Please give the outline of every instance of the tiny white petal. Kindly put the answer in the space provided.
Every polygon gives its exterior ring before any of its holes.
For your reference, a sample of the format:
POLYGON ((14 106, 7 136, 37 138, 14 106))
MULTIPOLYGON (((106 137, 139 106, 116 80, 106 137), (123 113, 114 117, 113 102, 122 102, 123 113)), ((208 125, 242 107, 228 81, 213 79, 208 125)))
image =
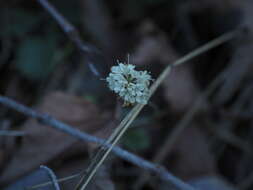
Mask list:
POLYGON ((135 103, 146 104, 149 97, 149 89, 150 81, 152 80, 151 77, 147 71, 136 71, 134 65, 128 64, 119 63, 119 65, 111 67, 111 72, 109 75, 106 79, 108 83, 110 89, 116 93, 118 93, 120 97, 121 97, 125 100, 123 101, 133 104, 135 103))

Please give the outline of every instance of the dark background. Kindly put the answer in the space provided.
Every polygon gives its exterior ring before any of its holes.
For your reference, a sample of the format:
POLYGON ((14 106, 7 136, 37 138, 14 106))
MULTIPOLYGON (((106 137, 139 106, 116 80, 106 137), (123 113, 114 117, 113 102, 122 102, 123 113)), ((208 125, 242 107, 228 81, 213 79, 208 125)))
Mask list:
MULTIPOLYGON (((253 16, 253 2, 249 0, 242 1, 234 0, 131 0, 125 1, 79 0, 69 1, 53 0, 49 2, 75 27, 84 43, 90 51, 82 52, 62 29, 50 14, 36 1, 11 0, 0 2, 0 94, 14 99, 26 105, 47 113, 82 130, 106 139, 131 107, 122 107, 122 101, 108 89, 105 79, 112 65, 116 65, 117 61, 126 62, 128 53, 130 57, 130 63, 136 65, 137 70, 149 70, 155 80, 165 67, 196 48, 221 35, 239 28, 242 32, 233 39, 174 69, 155 93, 148 104, 134 122, 121 141, 121 146, 153 162, 158 161, 174 174, 185 181, 207 176, 215 176, 240 189, 253 189, 253 139, 253 103, 252 99, 253 95, 253 46, 252 42, 253 16), (191 118, 182 126, 185 116, 194 112, 191 118), (196 110, 196 103, 201 100, 196 110), (174 133, 180 129, 179 135, 174 133)), ((25 133, 21 136, 0 135, 0 183, 4 186, 15 182, 22 177, 29 174, 43 164, 53 169, 58 177, 69 176, 85 169, 96 147, 90 143, 84 144, 73 138, 49 128, 6 107, 0 105, 0 130, 17 130, 25 133)), ((93 189, 169 189, 154 176, 142 182, 144 171, 111 155, 93 182, 93 189)), ((72 189, 73 183, 64 183, 62 189, 72 189)))

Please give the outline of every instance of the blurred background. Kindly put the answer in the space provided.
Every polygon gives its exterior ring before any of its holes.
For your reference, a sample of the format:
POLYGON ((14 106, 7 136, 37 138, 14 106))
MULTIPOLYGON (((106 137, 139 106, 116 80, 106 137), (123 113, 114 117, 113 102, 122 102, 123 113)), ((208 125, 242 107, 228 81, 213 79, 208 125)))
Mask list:
MULTIPOLYGON (((130 54, 130 63, 136 65, 137 70, 148 70, 155 80, 165 67, 196 48, 225 33, 244 27, 243 34, 174 69, 155 93, 148 104, 134 122, 121 141, 122 147, 155 163, 161 164, 178 177, 190 183, 211 184, 218 185, 214 189, 231 189, 248 190, 253 189, 253 100, 253 56, 252 52, 253 4, 252 0, 201 0, 126 0, 122 1, 82 0, 67 1, 51 0, 50 3, 75 27, 88 50, 83 51, 78 48, 69 35, 65 33, 49 12, 40 5, 40 1, 9 0, 0 2, 0 94, 14 99, 19 102, 42 112, 48 113, 58 119, 86 132, 106 139, 131 107, 122 107, 122 101, 108 89, 105 79, 112 66, 117 64, 117 60, 127 63, 127 55, 130 54)), ((34 182, 33 185, 42 183, 43 173, 35 174, 41 164, 52 168, 59 178, 75 174, 86 168, 97 147, 93 144, 80 142, 74 138, 53 129, 1 105, 0 109, 0 187, 5 188, 11 184, 7 190, 17 189, 17 184, 34 182), (9 135, 1 131, 20 131, 18 135, 9 135)), ((168 184, 159 180, 155 175, 149 176, 147 172, 129 163, 111 155, 90 185, 90 189, 171 189, 168 184)), ((72 189, 79 179, 75 178, 60 184, 63 190, 72 189)), ((54 189, 50 185, 39 189, 54 189)), ((202 189, 207 189, 213 185, 207 185, 202 189)))

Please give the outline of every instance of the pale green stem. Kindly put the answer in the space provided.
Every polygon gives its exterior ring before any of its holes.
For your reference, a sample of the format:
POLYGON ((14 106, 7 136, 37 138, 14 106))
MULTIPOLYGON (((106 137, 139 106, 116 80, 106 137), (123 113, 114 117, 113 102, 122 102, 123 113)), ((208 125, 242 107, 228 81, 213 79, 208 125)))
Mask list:
MULTIPOLYGON (((89 171, 87 173, 81 180, 78 184, 76 188, 76 190, 84 190, 87 186, 91 179, 94 175, 100 166, 104 161, 111 151, 113 147, 117 144, 121 137, 128 128, 130 125, 138 115, 144 106, 145 105, 139 104, 137 104, 127 115, 122 121, 112 134, 107 141, 112 145, 107 149, 105 151, 104 148, 100 149, 97 154, 96 157, 101 157, 99 160, 91 163, 92 167, 89 167, 89 171)), ((172 68, 172 67, 177 66, 190 60, 201 54, 202 54, 208 51, 213 48, 218 46, 230 40, 236 36, 238 34, 239 30, 235 30, 235 31, 230 32, 223 35, 217 38, 198 48, 186 55, 181 58, 172 64, 167 66, 150 88, 150 98, 156 90, 161 84, 164 80, 169 74, 172 68)), ((192 189, 189 185, 189 190, 192 189)))

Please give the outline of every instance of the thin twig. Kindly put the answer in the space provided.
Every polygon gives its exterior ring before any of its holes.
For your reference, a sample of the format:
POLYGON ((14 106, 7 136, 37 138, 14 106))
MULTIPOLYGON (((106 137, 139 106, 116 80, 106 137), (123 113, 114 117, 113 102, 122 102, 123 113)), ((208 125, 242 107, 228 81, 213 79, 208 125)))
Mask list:
MULTIPOLYGON (((215 123, 210 121, 208 125, 210 125, 209 128, 210 132, 214 134, 216 138, 220 140, 225 142, 226 144, 231 145, 241 150, 248 155, 251 155, 252 157, 253 153, 252 148, 249 143, 233 134, 230 130, 225 127, 223 128, 215 129, 215 123)), ((223 147, 222 149, 224 149, 223 147)))
MULTIPOLYGON (((80 177, 80 176, 82 172, 80 173, 79 173, 69 176, 57 179, 58 184, 59 183, 70 180, 75 178, 80 177)), ((51 181, 50 181, 43 183, 39 184, 29 187, 25 188, 28 190, 36 189, 40 188, 53 184, 53 182, 51 181)))
POLYGON ((125 131, 135 118, 144 106, 145 105, 139 104, 138 104, 129 112, 134 114, 128 114, 123 120, 120 124, 119 127, 117 127, 109 138, 106 143, 110 143, 112 145, 107 149, 100 148, 96 155, 95 156, 96 159, 92 159, 92 161, 89 167, 86 175, 84 175, 78 184, 76 188, 76 189, 80 190, 84 190, 87 186, 91 179, 93 177, 97 170, 101 165, 104 161, 111 151, 112 149, 118 141, 125 131))
MULTIPOLYGON (((111 147, 111 145, 106 143, 107 142, 103 139, 93 136, 74 128, 74 127, 66 124, 46 114, 40 113, 30 108, 18 103, 11 99, 0 95, 0 104, 1 104, 19 112, 27 116, 34 118, 38 120, 44 124, 52 127, 63 132, 72 136, 85 142, 91 142, 99 144, 107 148, 111 147)), ((164 180, 176 185, 178 187, 182 187, 181 190, 190 190, 190 188, 183 188, 188 185, 182 181, 174 176, 168 171, 164 168, 158 165, 152 163, 119 147, 116 146, 111 149, 116 155, 129 162, 139 167, 149 171, 157 174, 157 176, 164 180)))
POLYGON ((93 49, 95 48, 90 46, 92 45, 87 44, 82 41, 78 32, 75 27, 64 18, 62 14, 57 11, 47 0, 37 0, 48 12, 56 21, 59 24, 62 29, 74 43, 79 49, 85 53, 92 53, 97 50, 93 49))
POLYGON ((18 131, 3 130, 0 130, 0 136, 18 136, 16 137, 21 136, 25 136, 26 134, 26 132, 18 131))
POLYGON ((52 4, 51 4, 46 0, 37 0, 40 5, 52 16, 66 34, 69 38, 81 52, 85 54, 87 58, 87 63, 90 70, 95 76, 100 76, 100 74, 94 65, 91 61, 91 56, 96 55, 101 55, 100 51, 96 48, 90 44, 86 43, 82 40, 78 31, 72 24, 65 19, 61 13, 56 10, 52 4))
POLYGON ((45 172, 46 170, 52 180, 55 190, 60 190, 59 183, 58 185, 57 179, 54 173, 51 169, 46 166, 42 166, 44 165, 40 166, 40 168, 45 170, 45 172))
MULTIPOLYGON (((84 190, 87 186, 93 176, 109 154, 113 147, 117 144, 121 137, 125 132, 134 120, 138 115, 144 106, 143 104, 137 104, 127 115, 122 121, 109 138, 107 142, 108 143, 112 144, 112 147, 108 147, 110 148, 105 150, 104 149, 100 149, 95 156, 96 158, 100 158, 97 162, 97 159, 96 159, 92 161, 90 167, 89 165, 89 170, 82 178, 78 184, 76 188, 76 190, 84 190)), ((184 56, 176 61, 172 64, 167 66, 164 70, 159 76, 150 89, 150 98, 156 90, 164 80, 169 74, 172 68, 173 67, 178 66, 196 57, 197 56, 206 52, 213 48, 218 46, 234 38, 240 32, 242 31, 239 30, 234 30, 234 31, 226 33, 215 39, 200 47, 184 56)), ((189 185, 185 184, 186 186, 181 188, 186 189, 194 189, 189 185)))

